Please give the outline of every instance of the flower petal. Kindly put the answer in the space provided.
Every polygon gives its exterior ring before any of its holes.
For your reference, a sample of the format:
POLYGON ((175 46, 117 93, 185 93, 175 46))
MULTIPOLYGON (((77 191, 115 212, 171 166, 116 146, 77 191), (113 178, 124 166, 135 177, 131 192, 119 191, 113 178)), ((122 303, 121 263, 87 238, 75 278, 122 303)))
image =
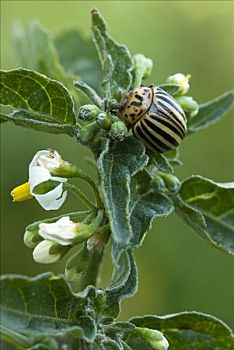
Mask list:
POLYGON ((44 194, 38 195, 34 195, 36 199, 42 207, 46 210, 56 210, 60 208, 64 202, 67 196, 67 191, 63 191, 63 184, 59 184, 57 187, 50 191, 44 194))
POLYGON ((31 166, 33 167, 29 168, 29 180, 31 193, 33 192, 33 188, 39 184, 51 179, 51 176, 49 171, 45 168, 43 168, 39 166, 31 166))
POLYGON ((61 254, 57 253, 58 254, 51 254, 49 253, 50 249, 55 243, 51 241, 47 240, 45 240, 41 242, 34 248, 33 253, 33 258, 36 262, 41 263, 47 264, 56 262, 57 261, 61 258, 61 254))
POLYGON ((39 235, 45 239, 47 239, 55 241, 59 244, 64 245, 68 245, 72 244, 77 235, 79 231, 79 227, 76 223, 72 222, 68 216, 65 216, 53 223, 41 223, 39 226, 39 235))

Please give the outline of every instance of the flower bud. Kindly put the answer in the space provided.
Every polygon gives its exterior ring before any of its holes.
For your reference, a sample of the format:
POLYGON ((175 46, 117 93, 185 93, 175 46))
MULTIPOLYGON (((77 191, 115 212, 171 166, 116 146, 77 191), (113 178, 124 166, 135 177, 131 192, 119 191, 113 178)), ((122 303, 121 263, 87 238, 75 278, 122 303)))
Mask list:
POLYGON ((111 127, 112 122, 110 114, 109 114, 105 112, 102 112, 98 114, 96 118, 97 124, 102 128, 106 130, 109 130, 111 127))
POLYGON ((179 89, 175 92, 174 96, 178 96, 185 95, 188 91, 190 87, 189 82, 190 77, 191 79, 191 75, 189 74, 185 76, 185 75, 181 73, 178 73, 168 77, 166 81, 167 84, 175 84, 179 86, 179 89))
POLYGON ((32 249, 36 247, 36 246, 42 239, 40 235, 39 235, 37 231, 31 231, 27 230, 24 235, 24 244, 28 247, 32 249))
POLYGON ((181 106, 184 111, 185 112, 190 114, 190 117, 194 117, 198 112, 199 110, 199 106, 198 104, 192 97, 188 96, 180 96, 176 98, 177 101, 181 106))
POLYGON ((95 119, 98 113, 102 112, 101 111, 96 105, 91 105, 87 104, 87 105, 82 106, 79 111, 79 118, 82 120, 87 121, 91 121, 95 119))
POLYGON ((169 346, 168 340, 164 337, 163 333, 157 330, 146 328, 140 327, 136 327, 130 336, 130 345, 131 347, 132 340, 136 340, 136 337, 140 338, 148 345, 153 349, 158 350, 167 350, 169 346))
POLYGON ((47 264, 56 262, 61 259, 63 255, 67 252, 68 248, 63 247, 52 241, 47 240, 43 240, 34 248, 33 253, 33 259, 38 263, 47 264))
POLYGON ((54 241, 61 245, 71 245, 74 241, 78 234, 80 230, 80 223, 75 223, 70 220, 69 216, 64 216, 57 221, 53 223, 40 223, 39 226, 39 235, 45 239, 54 241))
POLYGON ((116 121, 118 122, 115 122, 111 125, 110 136, 112 139, 116 139, 121 140, 126 136, 128 132, 128 128, 127 128, 126 124, 121 121, 116 121))
POLYGON ((141 54, 137 54, 133 56, 134 68, 135 75, 139 73, 140 70, 142 77, 142 79, 146 79, 150 76, 153 66, 153 61, 150 59, 141 54))
POLYGON ((107 104, 106 102, 107 110, 109 110, 109 111, 118 109, 118 104, 117 100, 118 101, 122 98, 122 94, 123 95, 125 91, 124 89, 120 87, 116 87, 114 91, 113 90, 113 95, 114 99, 108 99, 107 104))
POLYGON ((160 173, 160 175, 162 178, 165 184, 169 191, 174 192, 178 190, 180 186, 180 182, 178 178, 175 176, 171 174, 164 173, 160 173))
POLYGON ((142 80, 147 79, 150 75, 153 67, 153 63, 151 59, 145 57, 144 55, 140 54, 136 54, 133 58, 134 65, 133 74, 133 87, 138 87, 142 84, 142 80))
POLYGON ((154 186, 155 186, 158 191, 163 192, 165 189, 165 183, 161 176, 160 176, 157 174, 156 173, 153 177, 152 181, 154 186))

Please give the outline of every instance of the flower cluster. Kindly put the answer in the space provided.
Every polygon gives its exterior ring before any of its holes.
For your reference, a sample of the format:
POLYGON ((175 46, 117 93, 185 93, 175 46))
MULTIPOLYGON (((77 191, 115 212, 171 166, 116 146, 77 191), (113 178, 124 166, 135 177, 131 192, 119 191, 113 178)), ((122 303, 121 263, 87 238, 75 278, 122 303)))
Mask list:
MULTIPOLYGON (((99 210, 92 204, 91 207, 96 209, 96 217, 88 223, 83 223, 78 220, 73 221, 68 215, 53 219, 43 221, 29 226, 24 235, 24 242, 28 247, 33 249, 33 257, 36 262, 41 263, 53 263, 61 259, 70 249, 73 246, 87 240, 87 250, 89 251, 93 249, 98 245, 99 241, 98 237, 88 243, 101 223, 103 218, 103 211, 99 210)), ((57 151, 49 149, 37 152, 29 165, 29 177, 28 182, 15 188, 11 193, 13 201, 17 202, 35 198, 42 207, 46 210, 55 210, 60 208, 64 202, 67 196, 67 190, 63 188, 67 182, 67 177, 74 177, 74 166, 63 160, 57 151), (62 176, 53 176, 54 173, 61 175, 62 176)), ((88 181, 96 192, 97 197, 98 193, 95 188, 95 184, 76 167, 75 174, 79 177, 88 181)), ((89 204, 90 203, 81 190, 70 184, 73 194, 74 192, 89 204)))

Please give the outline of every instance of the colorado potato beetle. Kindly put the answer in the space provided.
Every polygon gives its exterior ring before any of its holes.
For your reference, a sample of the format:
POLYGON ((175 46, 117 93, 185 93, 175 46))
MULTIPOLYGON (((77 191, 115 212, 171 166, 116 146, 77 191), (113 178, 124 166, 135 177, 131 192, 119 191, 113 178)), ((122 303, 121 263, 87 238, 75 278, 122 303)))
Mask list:
POLYGON ((141 87, 129 91, 124 94, 121 100, 119 110, 120 116, 127 125, 132 128, 134 136, 143 142, 147 148, 162 153, 169 151, 177 147, 183 139, 186 133, 187 127, 185 114, 180 106, 172 96, 159 87, 152 86, 148 87, 141 86, 141 87))

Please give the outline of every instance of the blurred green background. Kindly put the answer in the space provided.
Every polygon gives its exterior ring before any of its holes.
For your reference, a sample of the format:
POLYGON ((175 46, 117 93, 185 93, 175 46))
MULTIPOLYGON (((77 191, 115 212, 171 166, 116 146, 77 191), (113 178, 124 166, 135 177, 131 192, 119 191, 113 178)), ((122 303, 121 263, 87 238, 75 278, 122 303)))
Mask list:
MULTIPOLYGON (((233 88, 234 70, 234 53, 233 49, 234 29, 234 3, 230 1, 1 1, 1 64, 3 69, 12 69, 18 66, 11 40, 12 26, 16 20, 26 21, 37 17, 53 34, 70 26, 79 28, 86 36, 90 36, 90 8, 97 7, 108 21, 110 34, 119 42, 127 45, 132 54, 140 52, 153 59, 154 67, 151 81, 155 84, 164 82, 167 76, 179 72, 192 73, 192 84, 191 93, 197 101, 203 102, 233 88)), ((171 217, 156 220, 143 245, 136 253, 139 270, 139 291, 134 297, 124 302, 120 318, 125 319, 134 315, 172 313, 187 310, 194 310, 213 314, 233 326, 234 322, 233 304, 234 288, 234 267, 232 257, 207 245, 194 234, 174 213, 171 217)), ((61 135, 57 136, 20 128, 5 122, 1 131, 2 197, 1 201, 2 227, 2 272, 27 274, 31 276, 49 269, 56 272, 62 271, 64 262, 49 266, 40 265, 33 262, 30 250, 24 246, 22 238, 25 226, 38 219, 55 216, 53 212, 45 213, 34 200, 13 204, 9 193, 13 187, 27 180, 27 167, 36 151, 50 147, 59 151, 65 159, 77 163, 92 175, 92 170, 82 159, 90 153, 69 137, 61 135)), ((182 179, 192 174, 200 174, 219 182, 231 181, 234 173, 233 153, 234 149, 233 128, 233 114, 229 113, 221 122, 191 137, 186 138, 181 147, 181 155, 184 165, 176 169, 176 174, 182 179)), ((105 286, 111 274, 109 252, 103 260, 101 286, 105 286)), ((59 212, 64 213, 75 210, 77 203, 71 195, 59 212)), ((79 209, 84 208, 78 203, 79 209)))

